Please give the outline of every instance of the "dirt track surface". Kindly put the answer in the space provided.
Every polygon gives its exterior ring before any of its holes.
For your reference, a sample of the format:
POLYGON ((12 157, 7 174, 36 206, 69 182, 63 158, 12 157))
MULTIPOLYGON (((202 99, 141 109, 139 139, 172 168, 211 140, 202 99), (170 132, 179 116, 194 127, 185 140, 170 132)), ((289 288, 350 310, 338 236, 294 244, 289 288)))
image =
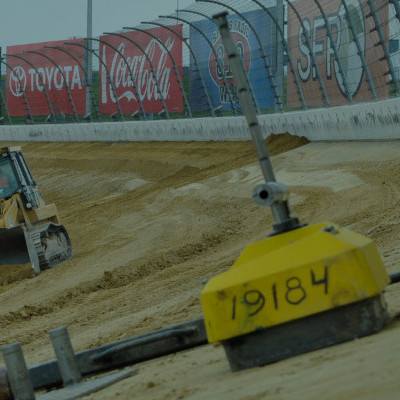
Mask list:
MULTIPOLYGON (((269 210, 258 207, 251 200, 252 189, 262 179, 252 143, 184 143, 20 143, 47 202, 55 202, 71 237, 75 258, 32 279, 29 267, 0 273, 0 345, 21 341, 29 365, 55 358, 47 331, 61 325, 67 325, 76 351, 82 350, 159 328, 201 317, 199 297, 203 280, 229 268, 247 244, 264 238, 271 230, 272 217, 269 210)), ((385 295, 393 320, 382 332, 362 339, 303 355, 261 368, 231 373, 221 345, 209 345, 142 363, 138 374, 87 398, 92 400, 119 399, 330 399, 400 399, 399 369, 400 365, 400 284, 387 287, 385 295)), ((333 221, 370 237, 375 241, 389 273, 400 270, 400 142, 352 143, 317 143, 305 144, 304 140, 286 135, 270 139, 269 148, 273 158, 277 179, 292 187, 291 203, 295 214, 304 222, 333 221)))

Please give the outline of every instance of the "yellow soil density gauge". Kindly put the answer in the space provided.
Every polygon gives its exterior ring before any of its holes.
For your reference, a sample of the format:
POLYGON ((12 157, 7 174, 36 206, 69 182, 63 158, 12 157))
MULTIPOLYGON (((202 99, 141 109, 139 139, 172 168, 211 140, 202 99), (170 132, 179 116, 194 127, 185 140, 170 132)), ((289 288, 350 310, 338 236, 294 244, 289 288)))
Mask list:
POLYGON ((211 342, 220 341, 332 309, 379 295, 390 281, 374 244, 371 240, 361 235, 328 223, 322 223, 289 231, 250 245, 244 251, 229 271, 210 279, 202 291, 201 299, 208 339, 211 342))

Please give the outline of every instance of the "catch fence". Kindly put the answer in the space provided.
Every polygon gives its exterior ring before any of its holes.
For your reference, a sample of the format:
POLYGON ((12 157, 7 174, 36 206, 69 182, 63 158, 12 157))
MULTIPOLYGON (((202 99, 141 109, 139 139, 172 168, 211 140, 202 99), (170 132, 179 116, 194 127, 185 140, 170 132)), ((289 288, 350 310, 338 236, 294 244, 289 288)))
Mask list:
POLYGON ((230 29, 247 74, 249 90, 259 114, 276 113, 318 107, 329 107, 388 99, 400 95, 399 72, 400 0, 198 0, 188 7, 132 27, 122 27, 120 32, 106 32, 99 37, 11 46, 1 55, 0 123, 8 124, 65 123, 211 117, 241 115, 241 109, 227 57, 212 15, 227 10, 230 29))

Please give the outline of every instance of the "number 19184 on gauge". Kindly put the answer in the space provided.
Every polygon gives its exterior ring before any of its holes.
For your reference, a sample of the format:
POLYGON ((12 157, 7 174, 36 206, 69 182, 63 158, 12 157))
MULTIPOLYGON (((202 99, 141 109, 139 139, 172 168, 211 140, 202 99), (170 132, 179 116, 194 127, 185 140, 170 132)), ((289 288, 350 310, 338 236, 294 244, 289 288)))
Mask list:
POLYGON ((282 307, 287 305, 298 306, 306 300, 311 291, 318 290, 320 295, 328 295, 329 291, 329 271, 327 266, 324 266, 322 277, 317 277, 317 273, 314 269, 310 269, 308 278, 301 278, 298 276, 292 276, 280 282, 274 282, 269 287, 247 290, 241 295, 234 295, 231 299, 232 304, 231 311, 231 321, 237 318, 238 309, 241 308, 247 312, 247 317, 254 317, 267 306, 277 311, 282 307))
POLYGON ((380 295, 390 280, 375 245, 372 240, 350 231, 336 227, 333 231, 330 223, 321 223, 277 235, 249 245, 242 253, 231 269, 209 280, 202 291, 201 298, 208 341, 213 342, 220 341, 276 326, 380 295))

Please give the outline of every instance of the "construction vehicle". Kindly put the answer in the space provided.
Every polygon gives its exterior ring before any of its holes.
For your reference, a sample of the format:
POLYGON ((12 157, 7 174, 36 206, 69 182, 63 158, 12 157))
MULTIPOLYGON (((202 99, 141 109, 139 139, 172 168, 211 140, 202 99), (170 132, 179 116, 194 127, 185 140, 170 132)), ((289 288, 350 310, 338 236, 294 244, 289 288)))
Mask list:
POLYGON ((65 228, 61 223, 55 204, 46 204, 40 191, 28 167, 20 147, 0 147, 0 266, 9 265, 14 265, 30 263, 36 274, 46 269, 51 268, 72 257, 73 253, 69 236, 65 228))

